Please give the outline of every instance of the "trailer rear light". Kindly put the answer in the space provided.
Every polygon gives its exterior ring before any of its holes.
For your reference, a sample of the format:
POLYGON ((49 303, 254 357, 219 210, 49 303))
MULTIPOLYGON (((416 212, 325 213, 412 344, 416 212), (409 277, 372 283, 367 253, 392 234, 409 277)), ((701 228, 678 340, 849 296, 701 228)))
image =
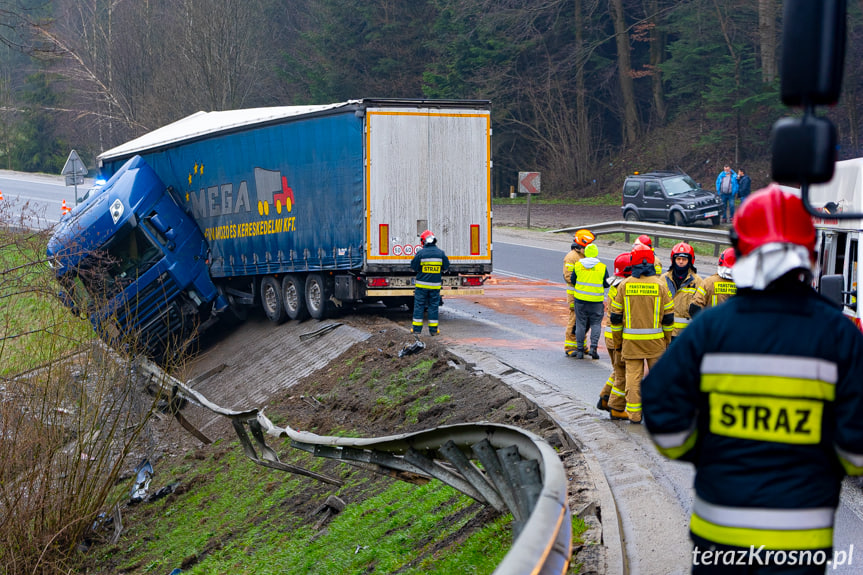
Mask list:
POLYGON ((481 286, 483 283, 481 276, 461 276, 461 282, 462 286, 466 286, 475 287, 481 286))
POLYGON ((480 255, 480 225, 470 225, 470 255, 480 255))
POLYGON ((389 255, 389 224, 379 224, 379 255, 389 255))
POLYGON ((379 277, 372 278, 367 278, 367 287, 388 287, 389 285, 387 278, 379 277))

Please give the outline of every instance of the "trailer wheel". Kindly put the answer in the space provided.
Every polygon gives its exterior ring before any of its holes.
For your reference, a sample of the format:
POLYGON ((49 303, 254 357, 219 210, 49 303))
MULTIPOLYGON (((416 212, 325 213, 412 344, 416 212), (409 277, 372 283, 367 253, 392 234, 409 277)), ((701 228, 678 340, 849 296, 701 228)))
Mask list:
POLYGON ((274 323, 279 324, 283 323, 288 318, 283 303, 281 287, 278 281, 271 276, 266 276, 261 280, 260 289, 260 297, 261 305, 268 319, 274 323))
POLYGON ((305 298, 305 282, 303 276, 287 275, 282 279, 282 296, 286 312, 289 318, 293 320, 306 320, 309 316, 309 312, 305 298))
POLYGON ((332 311, 333 307, 330 298, 332 291, 321 274, 311 274, 306 278, 305 293, 305 299, 308 310, 311 317, 318 320, 326 319, 332 311))

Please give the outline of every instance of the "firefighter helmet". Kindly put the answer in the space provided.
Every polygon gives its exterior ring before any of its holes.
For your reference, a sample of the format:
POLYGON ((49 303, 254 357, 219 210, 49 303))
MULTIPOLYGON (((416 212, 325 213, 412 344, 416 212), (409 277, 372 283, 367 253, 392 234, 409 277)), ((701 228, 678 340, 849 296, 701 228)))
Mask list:
POLYGON ((733 223, 732 241, 740 255, 744 256, 763 245, 773 243, 789 243, 805 247, 811 254, 815 251, 816 233, 811 217, 806 210, 800 197, 783 190, 777 184, 772 184, 767 187, 754 193, 741 205, 734 218, 733 223))
POLYGON ((653 250, 646 246, 639 245, 633 248, 631 252, 631 265, 634 266, 642 264, 649 264, 653 265, 655 262, 655 256, 653 250))
POLYGON ((430 230, 425 230, 421 235, 421 242, 423 246, 430 244, 436 244, 436 238, 430 230))
POLYGON ((689 264, 694 265, 695 256, 693 247, 685 242, 680 242, 673 247, 671 251, 671 258, 672 264, 677 256, 687 256, 689 259, 689 264))
POLYGON ((721 267, 732 268, 736 261, 736 256, 733 248, 726 248, 720 256, 718 262, 718 266, 721 267))
POLYGON ((618 254, 614 261, 614 275, 618 277, 629 277, 631 273, 632 252, 618 254))
POLYGON ((637 238, 636 243, 652 248, 652 242, 651 238, 647 235, 641 235, 637 238))
POLYGON ((584 229, 580 229, 575 232, 573 240, 574 243, 583 248, 590 244, 595 240, 595 236, 590 230, 584 229))

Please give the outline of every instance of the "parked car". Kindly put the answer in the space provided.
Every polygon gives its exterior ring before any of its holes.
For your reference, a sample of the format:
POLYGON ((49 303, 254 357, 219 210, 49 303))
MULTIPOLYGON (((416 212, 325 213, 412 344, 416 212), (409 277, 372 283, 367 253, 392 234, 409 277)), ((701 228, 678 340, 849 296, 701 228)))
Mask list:
POLYGON ((672 172, 650 172, 641 174, 636 173, 625 180, 621 207, 623 218, 628 221, 650 221, 681 225, 687 225, 700 221, 708 220, 714 225, 719 225, 722 204, 717 194, 711 191, 705 190, 698 184, 685 174, 672 172))

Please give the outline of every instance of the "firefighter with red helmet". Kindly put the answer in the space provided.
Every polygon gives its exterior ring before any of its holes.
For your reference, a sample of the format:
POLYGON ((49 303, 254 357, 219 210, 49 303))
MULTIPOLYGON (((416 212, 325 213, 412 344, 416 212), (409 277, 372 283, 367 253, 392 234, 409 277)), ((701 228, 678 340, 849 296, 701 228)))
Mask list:
POLYGON ((441 299, 442 275, 449 267, 449 259, 443 250, 437 246, 437 239, 431 231, 425 230, 421 235, 422 248, 413 256, 410 267, 416 273, 414 305, 412 321, 412 332, 417 335, 421 334, 424 321, 424 312, 427 312, 429 333, 433 336, 439 335, 439 308, 441 299))
POLYGON ((614 298, 611 302, 610 326, 621 333, 621 356, 625 364, 625 377, 623 389, 615 382, 608 404, 611 410, 611 419, 627 419, 633 423, 642 423, 641 381, 643 377, 645 361, 649 370, 665 351, 670 339, 674 321, 674 304, 672 296, 664 280, 655 274, 653 251, 645 246, 638 246, 631 251, 631 276, 619 284, 614 298))
POLYGON ((575 265, 585 256, 584 249, 595 240, 594 234, 586 229, 580 229, 575 232, 569 251, 564 259, 563 270, 563 277, 567 287, 567 302, 569 313, 564 342, 564 349, 567 356, 576 357, 578 345, 575 334, 576 324, 575 295, 575 288, 572 282, 572 274, 575 269, 575 265))
POLYGON ((721 306, 701 312, 644 379, 643 391, 647 428, 660 452, 668 457, 694 463, 696 472, 690 531, 694 544, 692 573, 824 573, 826 561, 831 558, 834 518, 844 474, 863 475, 863 335, 833 304, 815 292, 810 285, 815 259, 816 231, 800 197, 773 185, 750 196, 734 216, 732 235, 736 256, 732 274, 739 291, 721 306), (731 554, 743 553, 759 562, 736 568, 696 564, 700 550, 731 554), (807 563, 788 563, 792 552, 807 563), (762 572, 751 566, 765 564, 762 572))
POLYGON ((734 248, 727 248, 720 256, 716 273, 704 279, 703 285, 696 290, 696 295, 693 301, 695 305, 690 311, 693 318, 699 310, 717 306, 736 294, 736 285, 733 280, 732 269, 736 259, 734 248))
POLYGON ((672 340, 691 322, 692 312, 696 312, 694 302, 697 290, 703 285, 703 279, 698 275, 694 266, 695 256, 693 247, 685 242, 680 242, 671 249, 671 268, 662 276, 666 283, 674 299, 674 328, 672 334, 672 340))
POLYGON ((631 252, 624 252, 615 258, 613 266, 613 274, 604 303, 605 313, 602 322, 606 346, 609 354, 613 369, 605 385, 601 390, 597 408, 601 410, 610 411, 608 404, 612 391, 615 386, 620 390, 625 389, 625 364, 622 359, 620 350, 622 326, 612 327, 610 323, 610 314, 611 304, 616 294, 619 284, 626 278, 631 276, 631 252))
MULTIPOLYGON (((642 234, 637 238, 633 244, 633 249, 637 246, 642 245, 647 247, 653 250, 652 241, 650 237, 646 234, 642 234)), ((657 259, 655 262, 655 267, 657 275, 662 274, 662 265, 657 259)))

